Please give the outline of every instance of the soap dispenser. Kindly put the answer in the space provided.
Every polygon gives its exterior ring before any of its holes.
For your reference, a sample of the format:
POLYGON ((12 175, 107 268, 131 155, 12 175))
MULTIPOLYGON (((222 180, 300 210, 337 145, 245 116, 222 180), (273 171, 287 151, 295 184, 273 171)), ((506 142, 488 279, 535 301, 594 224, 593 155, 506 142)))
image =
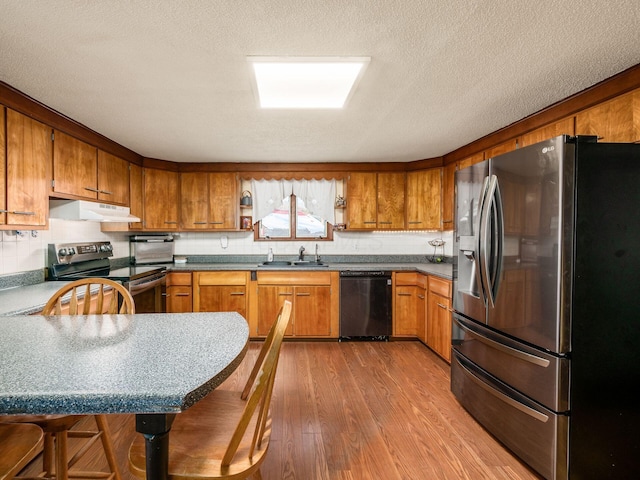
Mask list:
POLYGON ((269 248, 269 251, 267 257, 267 261, 269 262, 273 262, 274 256, 272 249, 273 248, 269 248))

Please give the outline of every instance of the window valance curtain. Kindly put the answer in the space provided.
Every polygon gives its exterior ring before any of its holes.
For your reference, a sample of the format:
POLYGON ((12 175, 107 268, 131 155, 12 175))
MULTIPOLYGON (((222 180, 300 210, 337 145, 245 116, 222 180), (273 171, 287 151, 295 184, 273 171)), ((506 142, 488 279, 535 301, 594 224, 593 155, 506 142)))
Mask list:
POLYGON ((335 209, 334 205, 336 193, 336 183, 335 179, 329 180, 314 180, 293 181, 293 193, 304 201, 305 206, 310 213, 323 219, 331 224, 335 224, 335 209))
POLYGON ((254 221, 259 221, 278 207, 292 194, 301 199, 309 212, 324 219, 330 223, 335 223, 334 201, 336 192, 336 179, 326 180, 263 180, 252 180, 254 221))

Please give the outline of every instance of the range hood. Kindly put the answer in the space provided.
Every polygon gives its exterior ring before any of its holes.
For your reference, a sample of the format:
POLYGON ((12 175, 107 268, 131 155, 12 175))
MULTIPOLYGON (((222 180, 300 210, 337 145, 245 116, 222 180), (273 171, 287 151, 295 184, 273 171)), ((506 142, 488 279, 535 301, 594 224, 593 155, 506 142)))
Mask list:
POLYGON ((103 222, 140 222, 142 219, 130 214, 130 207, 119 206, 101 203, 82 200, 50 200, 50 218, 57 218, 69 220, 77 220, 103 222))

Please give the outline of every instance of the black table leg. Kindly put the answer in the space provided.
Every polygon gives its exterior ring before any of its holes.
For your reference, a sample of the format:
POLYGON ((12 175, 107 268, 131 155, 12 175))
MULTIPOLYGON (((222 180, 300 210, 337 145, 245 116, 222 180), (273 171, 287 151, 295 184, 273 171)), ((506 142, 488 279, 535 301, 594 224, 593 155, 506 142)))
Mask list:
POLYGON ((147 480, 168 480, 168 463, 169 433, 176 414, 136 414, 136 431, 142 434, 145 438, 146 468, 146 476, 147 480))

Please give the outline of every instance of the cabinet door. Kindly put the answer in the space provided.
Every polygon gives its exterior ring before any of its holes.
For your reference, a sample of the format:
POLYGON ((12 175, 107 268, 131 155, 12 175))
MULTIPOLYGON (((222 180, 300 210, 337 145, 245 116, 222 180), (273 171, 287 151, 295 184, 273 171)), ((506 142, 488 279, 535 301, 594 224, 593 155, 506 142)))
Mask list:
MULTIPOLYGON (((258 290, 258 313, 257 336, 265 337, 268 333, 277 315, 285 300, 294 301, 294 286, 267 285, 265 286, 260 286, 258 290)), ((293 318, 292 318, 285 333, 287 335, 293 335, 293 318)), ((295 311, 293 311, 291 316, 295 317, 295 311)))
POLYGON ((6 170, 6 225, 46 226, 48 219, 48 193, 50 189, 51 175, 51 155, 52 149, 51 128, 7 108, 6 170))
MULTIPOLYGON (((405 172, 400 173, 379 173, 377 176, 377 229, 405 229, 405 172)), ((438 217, 439 215, 439 202, 438 204, 438 217)))
POLYGON ((442 227, 445 231, 454 229, 454 219, 453 212, 455 189, 455 174, 457 167, 455 162, 443 167, 442 184, 442 227))
POLYGON ((98 169, 97 173, 98 185, 98 200, 108 203, 128 206, 130 197, 129 192, 129 162, 111 154, 98 150, 98 169))
POLYGON ((636 90, 595 106, 582 112, 576 113, 576 135, 597 135, 600 142, 640 142, 640 90, 636 90))
POLYGON ((331 287, 327 286, 296 286, 294 290, 294 306, 293 304, 294 318, 293 327, 295 336, 319 337, 331 335, 331 287))
POLYGON ((557 122, 545 126, 523 135, 520 140, 521 147, 528 146, 563 134, 574 135, 575 131, 575 117, 568 117, 557 122))
POLYGON ((352 173, 348 176, 347 185, 347 229, 375 229, 377 225, 377 177, 376 173, 352 173))
POLYGON ((181 224, 183 229, 205 229, 209 228, 208 222, 209 218, 208 210, 209 206, 209 188, 207 175, 200 173, 180 173, 180 205, 181 209, 180 218, 181 224))
POLYGON ((417 319, 416 286, 403 285, 395 287, 394 323, 393 330, 395 336, 416 336, 417 332, 417 319))
POLYGON ((508 141, 501 144, 495 146, 485 151, 484 158, 489 159, 512 151, 517 149, 518 145, 517 144, 517 139, 513 139, 508 141))
POLYGON ((442 196, 441 187, 441 182, 442 170, 438 168, 428 170, 409 172, 407 175, 407 196, 406 201, 407 229, 441 229, 441 200, 442 196))
POLYGON ((427 333, 427 345, 446 360, 450 363, 451 337, 451 326, 450 299, 430 291, 428 293, 428 310, 427 333))
POLYGON ((416 334, 419 339, 425 343, 427 343, 427 290, 419 286, 415 288, 416 297, 415 301, 416 307, 416 334))
POLYGON ((172 272, 167 275, 166 284, 166 304, 167 312, 172 313, 193 312, 192 295, 192 290, 191 273, 187 272, 172 272))
POLYGON ((484 161, 485 157, 484 153, 483 152, 476 154, 466 158, 462 159, 457 162, 457 170, 461 170, 468 167, 480 162, 484 161))
POLYGON ((237 228, 238 220, 238 205, 239 203, 237 179, 235 173, 210 173, 208 178, 209 180, 209 223, 208 228, 213 229, 233 229, 237 228))
POLYGON ((178 174, 174 172, 150 168, 144 168, 144 230, 177 230, 178 226, 178 174))
POLYGON ((94 200, 98 199, 97 172, 97 152, 96 148, 61 132, 55 130, 54 143, 53 164, 54 192, 94 200))
MULTIPOLYGON (((130 209, 130 213, 144 220, 143 193, 143 171, 142 167, 134 164, 129 164, 129 178, 130 198, 129 203, 130 209)), ((143 222, 130 222, 130 228, 135 230, 143 228, 143 222)))
POLYGON ((247 304, 246 300, 247 296, 246 286, 242 285, 199 285, 199 299, 197 311, 202 312, 237 312, 246 318, 247 304))
POLYGON ((178 313, 191 312, 193 311, 192 298, 192 286, 179 286, 167 286, 166 290, 167 294, 166 304, 167 312, 172 313, 178 313))

